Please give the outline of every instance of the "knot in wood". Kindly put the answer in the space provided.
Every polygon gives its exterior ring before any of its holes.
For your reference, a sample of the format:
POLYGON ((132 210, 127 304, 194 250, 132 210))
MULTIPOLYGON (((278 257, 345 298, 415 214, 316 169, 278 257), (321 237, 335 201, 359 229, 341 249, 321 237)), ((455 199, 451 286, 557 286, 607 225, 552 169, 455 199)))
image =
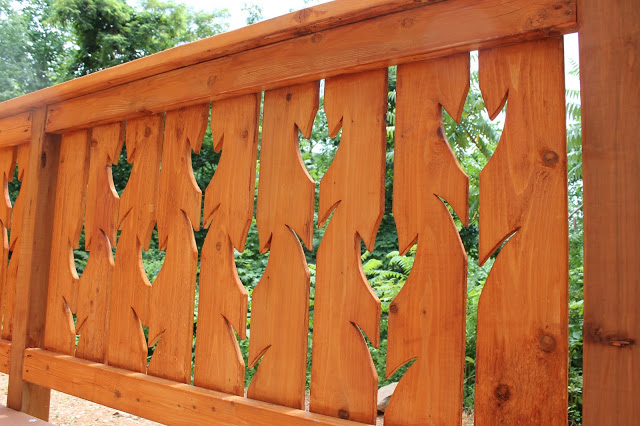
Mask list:
POLYGON ((393 305, 390 305, 389 309, 390 313, 392 313, 394 314, 398 312, 398 306, 395 304, 391 304, 393 305))
POLYGON ((545 334, 540 337, 539 342, 539 346, 541 350, 548 353, 552 352, 556 347, 557 345, 556 340, 552 335, 548 334, 545 334))
POLYGON ((350 418, 350 414, 348 410, 346 409, 340 409, 338 412, 338 417, 341 419, 347 420, 350 418))
POLYGON ((286 97, 286 101, 288 102, 291 101, 292 97, 292 94, 291 93, 287 93, 286 97))
POLYGON ((557 153, 549 150, 549 151, 544 152, 542 156, 542 160, 544 165, 549 166, 551 167, 556 165, 559 161, 559 157, 557 153))
POLYGON ((504 384, 499 384, 496 388, 494 392, 495 397, 499 400, 505 402, 509 400, 510 396, 510 391, 509 386, 504 384))

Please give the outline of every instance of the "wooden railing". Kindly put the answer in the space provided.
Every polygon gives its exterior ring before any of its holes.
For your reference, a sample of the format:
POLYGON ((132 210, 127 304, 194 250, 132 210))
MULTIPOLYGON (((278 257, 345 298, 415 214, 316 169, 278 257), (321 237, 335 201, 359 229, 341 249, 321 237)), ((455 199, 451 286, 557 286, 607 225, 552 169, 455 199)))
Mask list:
MULTIPOLYGON (((469 85, 469 51, 479 49, 479 80, 489 116, 496 117, 508 101, 502 140, 480 179, 480 262, 486 261, 506 241, 485 284, 478 309, 476 413, 477 424, 567 424, 567 200, 563 48, 561 34, 577 30, 576 0, 395 0, 355 1, 339 0, 170 50, 0 104, 0 162, 6 194, 17 163, 22 187, 11 211, 8 195, 0 210, 4 239, 0 271, 4 310, 0 348, 0 370, 10 373, 8 405, 47 419, 50 388, 168 424, 342 424, 375 422, 377 379, 362 331, 377 348, 379 341, 380 303, 361 272, 361 241, 372 250, 384 208, 387 66, 398 65, 393 207, 401 252, 418 245, 414 269, 390 308, 387 373, 415 360, 398 385, 384 418, 390 424, 460 424, 464 357, 467 258, 443 198, 465 223, 468 219, 468 180, 444 139, 442 109, 459 120, 469 85), (330 222, 318 249, 309 411, 304 411, 310 280, 302 245, 312 247, 315 184, 299 159, 298 130, 308 136, 318 108, 321 78, 330 135, 343 131, 337 155, 321 182, 317 226, 330 222), (271 252, 266 272, 253 293, 249 364, 261 362, 245 396, 243 363, 235 333, 246 339, 248 295, 235 271, 234 250, 243 250, 252 218, 260 117, 262 130, 256 219, 261 249, 271 252), (209 120, 220 163, 203 197, 193 177, 191 154, 199 151, 209 120), (155 225, 166 256, 160 274, 151 286, 141 265, 141 250, 147 248, 155 225), (198 255, 193 233, 202 225, 209 230, 200 254, 199 307, 195 360, 191 361, 198 255), (125 143, 132 172, 120 199, 114 189, 111 173, 125 143), (71 256, 83 230, 89 259, 79 279, 71 256), (147 366, 147 348, 158 344, 147 366), (264 114, 259 108, 264 90, 264 114)), ((630 304, 621 315, 636 319, 606 338, 629 366, 639 366, 634 337, 639 321, 630 304)), ((608 419, 632 419, 639 368, 631 368, 608 419)), ((601 353, 589 359, 589 348, 603 335, 597 325, 589 324, 590 339, 585 338, 585 387, 606 366, 601 353)), ((601 207, 586 195, 595 171, 585 142, 585 243, 589 249, 589 213, 601 207)), ((614 15, 621 35, 637 30, 638 13, 627 0, 614 15)), ((598 1, 580 1, 587 27, 594 24, 598 1)), ((585 119, 594 119, 592 92, 585 86, 585 119)), ((618 62, 625 76, 638 76, 637 65, 625 65, 624 51, 618 62)), ((638 107, 639 89, 626 79, 623 86, 638 96, 624 101, 638 107)), ((632 301, 638 301, 637 288, 616 280, 632 301)), ((587 66, 591 86, 616 72, 598 74, 587 66)), ((597 424, 603 415, 585 408, 585 419, 597 424)), ((633 160, 640 160, 637 148, 626 148, 633 160)), ((588 45, 596 35, 581 35, 588 45)), ((602 57, 604 47, 591 48, 602 57)), ((599 315, 596 307, 585 319, 599 315)), ((628 297, 611 290, 611 297, 628 297)))

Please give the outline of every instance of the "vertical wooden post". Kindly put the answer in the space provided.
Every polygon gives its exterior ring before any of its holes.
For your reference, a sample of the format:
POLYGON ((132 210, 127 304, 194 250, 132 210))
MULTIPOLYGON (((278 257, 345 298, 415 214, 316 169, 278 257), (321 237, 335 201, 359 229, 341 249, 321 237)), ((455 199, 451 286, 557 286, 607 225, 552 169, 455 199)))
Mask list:
POLYGON ((637 119, 640 112, 640 9, 636 0, 582 0, 578 9, 580 30, 580 62, 582 94, 584 205, 584 242, 585 264, 584 297, 584 368, 583 415, 585 425, 635 424, 640 416, 640 270, 640 239, 635 231, 640 220, 640 136, 637 119))
POLYGON ((18 267, 16 297, 16 304, 14 313, 11 361, 7 404, 9 408, 20 410, 44 420, 48 420, 50 389, 28 383, 22 380, 23 354, 25 347, 42 347, 46 312, 49 265, 57 173, 59 157, 59 135, 45 135, 46 106, 33 111, 32 132, 26 174, 21 191, 25 191, 25 205, 23 218, 13 218, 23 222, 21 246, 19 248, 21 261, 18 267))

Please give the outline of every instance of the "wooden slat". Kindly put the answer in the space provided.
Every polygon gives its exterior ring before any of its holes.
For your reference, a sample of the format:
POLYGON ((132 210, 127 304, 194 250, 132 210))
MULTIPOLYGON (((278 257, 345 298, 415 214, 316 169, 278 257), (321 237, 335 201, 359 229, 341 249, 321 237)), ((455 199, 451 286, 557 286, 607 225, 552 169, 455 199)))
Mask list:
POLYGON ((319 104, 319 81, 304 85, 273 90, 265 93, 259 188, 258 192, 257 223, 261 251, 270 250, 269 260, 264 274, 252 293, 251 337, 249 347, 249 367, 260 363, 246 394, 251 398, 304 410, 309 324, 309 308, 310 274, 302 248, 296 234, 300 236, 307 248, 312 249, 315 183, 306 170, 299 151, 299 130, 309 139, 319 104))
POLYGON ((85 222, 85 248, 90 254, 84 271, 78 282, 77 291, 76 334, 80 335, 76 351, 78 357, 99 362, 105 362, 108 339, 108 317, 112 279, 115 268, 112 249, 116 243, 118 219, 118 209, 119 197, 113 185, 112 166, 117 164, 124 141, 124 123, 117 123, 97 127, 92 130, 85 222))
POLYGON ((159 182, 164 117, 160 114, 132 120, 127 123, 127 152, 128 162, 133 164, 131 172, 119 204, 119 227, 121 231, 116 251, 115 267, 111 292, 109 319, 109 332, 107 352, 107 364, 143 373, 147 371, 147 344, 142 325, 148 323, 148 304, 151 286, 142 264, 142 249, 148 249, 156 219, 156 201, 159 182))
POLYGON ((500 0, 449 0, 443 2, 331 29, 176 70, 84 96, 50 106, 47 131, 56 132, 100 122, 108 122, 153 112, 159 112, 177 107, 311 81, 346 73, 375 69, 394 63, 411 62, 425 57, 444 56, 481 47, 491 47, 508 42, 541 37, 549 33, 575 27, 575 6, 572 1, 544 0, 518 0, 507 2, 500 0))
POLYGON ((598 0, 582 0, 580 4, 580 68, 582 103, 584 201, 584 366, 583 417, 585 424, 596 425, 636 424, 640 416, 640 272, 637 261, 640 254, 640 242, 634 231, 640 219, 640 142, 637 129, 637 119, 640 109, 640 9, 636 0, 622 0, 614 2, 598 0))
POLYGON ((62 135, 61 143, 53 227, 53 234, 45 330, 44 343, 45 348, 73 356, 75 349, 76 337, 73 313, 77 312, 76 303, 78 277, 73 258, 73 249, 78 249, 84 218, 88 177, 90 145, 90 132, 85 130, 62 135))
POLYGON ((1 119, 0 120, 0 147, 11 146, 29 142, 31 138, 31 124, 32 112, 23 112, 23 113, 1 119))
POLYGON ((0 149, 0 177, 2 185, 3 202, 0 202, 0 297, 0 313, 4 313, 4 307, 6 298, 5 294, 7 283, 7 278, 9 247, 9 240, 7 230, 11 228, 12 208, 11 202, 9 195, 8 183, 14 179, 17 149, 14 147, 9 147, 0 149))
POLYGON ((244 397, 245 365, 235 336, 234 329, 242 339, 246 339, 248 295, 237 274, 235 262, 234 248, 243 252, 253 214, 261 96, 257 95, 246 96, 213 103, 211 115, 211 127, 215 150, 222 153, 215 174, 205 193, 204 224, 209 230, 202 249, 199 292, 199 309, 195 358, 194 385, 244 397))
POLYGON ((335 136, 342 127, 340 146, 331 165, 321 180, 319 207, 319 227, 333 214, 318 251, 315 300, 310 405, 311 411, 370 424, 375 422, 378 377, 362 333, 367 335, 374 347, 378 347, 381 307, 378 299, 365 278, 361 263, 361 240, 371 252, 384 211, 384 182, 386 145, 387 69, 327 79, 325 90, 325 106, 330 136, 335 136))
POLYGON ((0 340, 0 372, 7 374, 9 374, 10 370, 11 344, 11 342, 6 340, 0 340))
POLYGON ((469 85, 469 53, 455 56, 399 66, 397 74, 397 97, 393 211, 398 233, 400 251, 405 254, 417 240, 418 247, 413 268, 406 283, 390 305, 388 334, 387 377, 412 359, 417 359, 400 381, 385 412, 385 422, 392 424, 461 424, 465 349, 467 262, 464 247, 448 210, 439 197, 450 203, 464 224, 468 223, 468 178, 459 165, 444 135, 442 106, 455 118, 460 120, 469 85))
MULTIPOLYGON (((14 323, 14 313, 16 302, 16 294, 18 286, 18 270, 22 253, 20 249, 23 222, 22 220, 25 208, 25 192, 22 187, 15 201, 11 214, 11 230, 9 242, 9 249, 12 253, 7 269, 5 285, 3 291, 3 307, 2 332, 0 335, 3 339, 12 340, 12 336, 14 323)), ((25 172, 27 166, 29 153, 29 145, 25 144, 17 147, 18 180, 24 184, 25 172)))
POLYGON ((17 274, 17 282, 22 284, 17 288, 14 321, 7 406, 16 410, 20 410, 45 420, 48 418, 50 390, 22 381, 23 352, 26 347, 42 347, 48 286, 48 278, 53 226, 53 214, 55 199, 60 142, 60 138, 53 135, 46 135, 44 130, 46 117, 46 109, 42 108, 34 111, 32 136, 21 190, 27 207, 19 222, 21 226, 21 241, 17 251, 21 254, 17 274))
POLYGON ((25 352, 24 378, 29 381, 143 417, 167 424, 256 425, 268 426, 277 425, 356 425, 356 423, 239 397, 128 371, 38 349, 30 349, 25 352))
POLYGON ((191 378, 194 309, 198 255, 193 230, 199 230, 200 224, 202 194, 196 183, 191 165, 191 149, 199 153, 207 124, 209 103, 167 113, 165 124, 157 215, 159 247, 167 250, 163 266, 152 287, 148 318, 148 346, 157 346, 148 367, 149 374, 184 383, 190 382, 191 378))
POLYGON ((505 125, 498 147, 480 176, 480 227, 479 256, 481 265, 506 241, 497 257, 482 291, 478 308, 475 418, 478 424, 530 424, 567 425, 567 387, 568 233, 565 104, 562 38, 551 38, 547 40, 498 48, 479 52, 479 74, 481 90, 490 116, 495 119, 507 101, 505 125))
POLYGON ((27 109, 57 102, 151 76, 157 74, 201 62, 300 36, 394 12, 400 10, 418 7, 444 0, 368 0, 365 8, 360 0, 341 0, 315 6, 236 30, 221 34, 174 48, 67 82, 0 103, 0 117, 5 117, 27 109))

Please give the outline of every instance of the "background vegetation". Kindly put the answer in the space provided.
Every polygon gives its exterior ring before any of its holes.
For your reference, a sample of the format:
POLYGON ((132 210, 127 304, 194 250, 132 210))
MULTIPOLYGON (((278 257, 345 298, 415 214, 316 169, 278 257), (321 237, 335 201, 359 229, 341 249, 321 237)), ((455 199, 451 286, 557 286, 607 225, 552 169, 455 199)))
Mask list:
MULTIPOLYGON (((19 3, 0 0, 0 101, 159 51, 183 43, 224 31, 228 28, 226 10, 209 13, 196 12, 179 3, 144 0, 139 7, 134 7, 121 0, 27 0, 19 3)), ((464 386, 465 409, 472 410, 475 376, 475 344, 478 301, 494 260, 478 267, 478 218, 479 174, 490 158, 498 142, 501 131, 500 119, 493 123, 488 119, 478 85, 478 72, 474 70, 461 124, 457 124, 445 114, 446 133, 459 162, 470 178, 470 223, 466 228, 455 218, 469 260, 466 359, 464 386)), ((569 313, 569 417, 571 423, 581 424, 583 283, 583 255, 581 137, 579 91, 567 91, 567 104, 569 179, 570 298, 569 313)), ((377 238, 375 252, 363 252, 364 271, 382 302, 381 347, 370 350, 382 385, 399 380, 407 365, 388 379, 384 376, 388 306, 406 280, 413 264, 415 246, 404 257, 398 254, 396 231, 391 209, 394 151, 395 97, 395 70, 392 66, 390 70, 387 124, 388 134, 385 214, 377 238)), ((331 162, 341 138, 329 138, 326 118, 321 106, 310 140, 301 139, 301 154, 311 176, 319 182, 331 162)), ((268 254, 259 254, 257 233, 254 220, 244 253, 237 253, 236 260, 239 275, 250 294, 267 266, 268 254)), ((204 190, 215 172, 219 156, 213 150, 209 128, 200 155, 193 155, 194 173, 199 186, 204 190)), ((156 234, 151 249, 143 254, 144 266, 152 282, 162 266, 165 252, 158 250, 156 234)), ((313 300, 315 280, 315 252, 325 229, 315 229, 314 250, 306 253, 312 276, 310 330, 313 330, 313 300)), ((124 189, 131 168, 123 151, 119 165, 113 168, 115 186, 120 193, 124 189)), ((243 8, 248 23, 259 21, 262 15, 260 5, 248 4, 243 8)), ((75 252, 79 274, 83 271, 87 258, 81 241, 81 249, 75 252)), ((17 179, 10 185, 11 198, 15 200, 19 186, 17 179)), ((196 232, 197 245, 200 250, 207 231, 196 232)), ((239 342, 246 360, 248 340, 239 342)), ((248 369, 247 384, 254 374, 248 369)), ((577 74, 577 65, 573 64, 573 73, 577 74)))

